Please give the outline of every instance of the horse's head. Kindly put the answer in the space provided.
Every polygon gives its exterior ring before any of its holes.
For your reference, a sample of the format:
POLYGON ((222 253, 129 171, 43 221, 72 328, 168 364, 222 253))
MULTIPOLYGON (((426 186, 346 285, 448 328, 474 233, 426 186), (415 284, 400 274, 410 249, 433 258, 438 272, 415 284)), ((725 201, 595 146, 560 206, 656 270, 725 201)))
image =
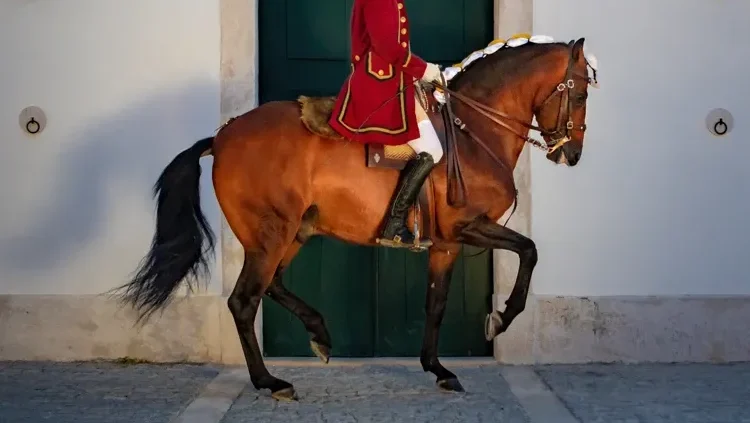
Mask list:
POLYGON ((579 162, 582 154, 584 139, 587 100, 589 83, 593 80, 588 75, 589 65, 583 51, 584 37, 574 42, 572 40, 563 54, 558 54, 549 58, 555 62, 549 70, 544 71, 542 87, 544 88, 534 106, 534 113, 539 126, 543 130, 542 135, 547 144, 551 149, 545 157, 556 163, 574 166, 579 162))
MULTIPOLYGON (((461 120, 471 127, 483 128, 484 135, 516 134, 517 143, 503 145, 497 150, 510 149, 505 155, 514 163, 527 141, 547 151, 547 158, 556 163, 574 166, 580 161, 583 148, 588 87, 596 83, 596 64, 592 55, 590 64, 583 51, 584 39, 564 43, 554 42, 551 37, 542 36, 520 35, 511 38, 507 43, 502 40, 494 41, 484 49, 474 52, 461 62, 444 71, 450 90, 460 101, 457 108, 464 110, 473 109, 473 113, 466 113, 461 120), (527 136, 528 129, 539 131, 544 139, 543 143, 527 136), (538 127, 530 124, 533 117, 537 119, 538 127), (591 78, 587 72, 590 66, 594 72, 591 78)), ((435 95, 439 102, 445 102, 441 92, 435 95)))

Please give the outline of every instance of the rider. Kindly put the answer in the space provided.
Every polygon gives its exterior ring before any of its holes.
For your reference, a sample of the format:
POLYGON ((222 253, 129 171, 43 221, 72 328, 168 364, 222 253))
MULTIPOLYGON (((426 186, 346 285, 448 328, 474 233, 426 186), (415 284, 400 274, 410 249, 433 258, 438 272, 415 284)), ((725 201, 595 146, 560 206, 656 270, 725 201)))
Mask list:
POLYGON ((408 246, 414 242, 414 236, 406 226, 409 207, 414 203, 424 181, 443 155, 443 150, 436 132, 420 102, 416 100, 414 85, 418 80, 431 81, 440 81, 441 71, 437 65, 426 62, 411 52, 409 37, 409 23, 403 0, 354 0, 351 19, 351 63, 352 71, 339 92, 329 123, 334 130, 346 137, 364 143, 374 143, 388 145, 408 144, 417 154, 416 158, 409 161, 401 173, 398 186, 391 201, 382 237, 389 244, 408 246))

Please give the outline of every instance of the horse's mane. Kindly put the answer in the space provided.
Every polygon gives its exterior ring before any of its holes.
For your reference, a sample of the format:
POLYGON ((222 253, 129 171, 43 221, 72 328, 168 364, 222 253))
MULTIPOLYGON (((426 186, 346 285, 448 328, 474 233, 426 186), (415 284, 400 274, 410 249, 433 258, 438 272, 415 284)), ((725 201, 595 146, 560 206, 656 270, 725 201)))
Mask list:
MULTIPOLYGON (((458 64, 451 69, 455 74, 448 83, 448 87, 453 90, 457 90, 466 84, 470 84, 480 87, 487 83, 487 89, 497 89, 499 84, 511 83, 517 78, 526 76, 533 70, 528 67, 530 62, 555 50, 567 48, 567 43, 561 42, 549 42, 541 43, 527 42, 519 46, 512 47, 505 44, 496 51, 472 60, 470 55, 460 63, 466 63, 468 58, 470 62, 464 65, 458 64)), ((480 50, 471 54, 477 54, 480 50)))

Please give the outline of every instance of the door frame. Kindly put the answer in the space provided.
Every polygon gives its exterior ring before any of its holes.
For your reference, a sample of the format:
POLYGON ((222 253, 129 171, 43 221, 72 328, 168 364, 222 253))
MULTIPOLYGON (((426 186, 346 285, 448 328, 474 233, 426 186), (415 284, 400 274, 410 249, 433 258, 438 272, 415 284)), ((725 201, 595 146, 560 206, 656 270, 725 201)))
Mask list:
MULTIPOLYGON (((221 86, 221 123, 259 106, 259 55, 258 0, 218 0, 221 11, 221 59, 220 64, 221 86)), ((519 32, 532 32, 533 20, 533 0, 494 0, 494 38, 504 38, 519 32)), ((244 254, 241 246, 231 230, 222 213, 221 240, 222 297, 229 298, 242 268, 244 254)), ((531 228, 530 199, 530 149, 524 149, 514 173, 518 191, 518 208, 507 226, 529 237, 531 228)), ((514 284, 517 270, 517 259, 515 254, 505 251, 493 250, 493 308, 501 309, 514 284)), ((505 350, 512 354, 514 340, 525 340, 530 336, 527 332, 532 329, 531 320, 522 315, 505 335, 494 339, 493 354, 496 360, 500 361, 505 350)), ((262 307, 259 308, 255 324, 259 344, 263 352, 263 318, 262 307)), ((529 305, 533 303, 533 289, 529 294, 529 305)), ((526 314, 534 314, 533 307, 527 307, 526 314)), ((500 220, 507 219, 508 211, 500 220)))

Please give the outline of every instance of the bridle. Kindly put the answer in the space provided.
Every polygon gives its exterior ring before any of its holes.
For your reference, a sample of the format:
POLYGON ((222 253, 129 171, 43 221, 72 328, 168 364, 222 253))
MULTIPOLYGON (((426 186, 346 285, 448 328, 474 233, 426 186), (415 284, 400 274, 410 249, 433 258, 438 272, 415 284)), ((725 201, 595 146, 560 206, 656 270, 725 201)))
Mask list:
MULTIPOLYGON (((575 61, 573 57, 573 40, 568 45, 570 52, 566 73, 564 78, 534 112, 536 114, 558 94, 562 96, 557 118, 557 127, 553 130, 549 130, 527 123, 505 113, 494 109, 462 94, 447 88, 447 84, 443 75, 441 83, 431 82, 436 88, 446 93, 446 105, 450 104, 450 96, 455 97, 479 113, 496 123, 511 131, 519 137, 548 154, 553 152, 572 139, 572 130, 587 131, 585 122, 576 126, 572 119, 572 102, 569 91, 575 87, 575 77, 581 78, 588 83, 596 83, 595 69, 593 78, 579 73, 574 70, 575 61), (542 136, 549 135, 552 143, 538 140, 520 132, 498 118, 504 118, 515 122, 528 129, 538 131, 542 136), (567 121, 563 122, 566 117, 567 121)), ((447 107, 452 122, 461 129, 466 131, 471 135, 472 131, 467 131, 466 125, 459 118, 454 116, 450 106, 447 107)), ((473 134, 474 141, 486 150, 490 149, 473 134)))

